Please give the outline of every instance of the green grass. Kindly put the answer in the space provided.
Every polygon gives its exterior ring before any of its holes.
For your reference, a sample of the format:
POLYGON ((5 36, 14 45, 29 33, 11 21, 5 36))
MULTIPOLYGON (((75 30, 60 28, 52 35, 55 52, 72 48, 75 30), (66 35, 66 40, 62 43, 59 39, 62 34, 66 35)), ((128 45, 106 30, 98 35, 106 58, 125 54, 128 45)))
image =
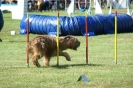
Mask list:
MULTIPOLYGON (((70 62, 66 61, 64 57, 60 57, 59 66, 59 67, 56 66, 57 62, 56 61, 56 57, 52 58, 51 62, 49 67, 45 67, 44 68, 43 63, 41 58, 39 61, 42 66, 41 68, 38 68, 33 65, 30 59, 30 64, 29 62, 30 67, 28 69, 26 66, 26 35, 20 35, 19 32, 19 28, 20 20, 12 20, 11 17, 11 13, 4 13, 4 19, 5 23, 3 28, 1 32, 0 33, 0 37, 3 41, 4 42, 0 42, 0 88, 64 88, 117 88, 132 88, 133 86, 133 53, 133 35, 132 33, 128 33, 118 34, 118 61, 117 65, 115 64, 114 57, 114 35, 101 35, 90 37, 89 38, 89 48, 88 46, 89 53, 88 51, 89 61, 87 66, 86 63, 86 49, 85 44, 86 46, 85 37, 83 36, 74 36, 76 37, 80 40, 81 44, 77 51, 70 50, 66 50, 70 55, 72 59, 70 62), (82 80, 78 82, 78 78, 83 74, 86 75, 89 81, 87 83, 82 80), (16 31, 16 35, 10 35, 11 30, 15 30, 16 31)), ((40 14, 52 15, 56 15, 56 13, 48 12, 46 13, 44 12, 40 14)), ((30 39, 36 36, 38 35, 36 35, 30 34, 30 39)), ((61 12, 61 15, 65 15, 65 13, 61 12)), ((79 13, 80 15, 84 15, 83 13, 79 13)))

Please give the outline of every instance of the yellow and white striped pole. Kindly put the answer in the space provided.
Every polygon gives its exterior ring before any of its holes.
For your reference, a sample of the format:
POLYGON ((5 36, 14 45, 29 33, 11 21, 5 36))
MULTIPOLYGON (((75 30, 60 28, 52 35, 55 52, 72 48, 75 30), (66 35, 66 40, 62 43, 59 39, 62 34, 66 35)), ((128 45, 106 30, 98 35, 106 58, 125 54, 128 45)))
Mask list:
POLYGON ((58 11, 57 23, 57 38, 56 36, 57 42, 57 66, 59 66, 59 19, 60 21, 59 17, 59 13, 58 11))
POLYGON ((115 54, 114 57, 116 65, 117 63, 117 10, 115 13, 115 43, 114 41, 115 45, 114 43, 115 47, 114 46, 115 49, 115 54))

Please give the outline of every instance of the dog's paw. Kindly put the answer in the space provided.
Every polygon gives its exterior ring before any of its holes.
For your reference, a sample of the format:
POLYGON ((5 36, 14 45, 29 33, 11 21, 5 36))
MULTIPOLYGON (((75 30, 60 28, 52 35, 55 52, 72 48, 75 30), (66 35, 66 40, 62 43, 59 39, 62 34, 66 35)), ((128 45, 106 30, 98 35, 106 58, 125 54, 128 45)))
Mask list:
POLYGON ((67 61, 71 61, 71 58, 69 57, 66 58, 67 61))

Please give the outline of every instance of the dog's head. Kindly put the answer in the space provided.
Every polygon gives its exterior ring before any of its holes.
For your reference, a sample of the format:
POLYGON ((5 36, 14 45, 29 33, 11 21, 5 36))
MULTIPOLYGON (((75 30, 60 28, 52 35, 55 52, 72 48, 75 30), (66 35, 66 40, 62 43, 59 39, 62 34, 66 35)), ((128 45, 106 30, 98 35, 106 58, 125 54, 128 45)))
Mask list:
POLYGON ((65 40, 67 44, 70 49, 77 50, 77 49, 80 45, 80 41, 76 38, 70 35, 68 35, 63 39, 65 40))

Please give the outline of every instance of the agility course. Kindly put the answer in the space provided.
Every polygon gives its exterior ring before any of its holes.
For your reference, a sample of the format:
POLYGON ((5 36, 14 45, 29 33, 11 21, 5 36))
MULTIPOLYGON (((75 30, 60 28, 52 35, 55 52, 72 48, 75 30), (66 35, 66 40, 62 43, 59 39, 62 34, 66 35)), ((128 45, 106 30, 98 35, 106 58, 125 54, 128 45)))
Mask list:
MULTIPOLYGON (((115 60, 117 65, 117 36, 116 38, 117 33, 119 33, 133 32, 132 28, 133 26, 133 20, 131 16, 130 16, 128 0, 126 3, 128 5, 124 8, 127 8, 127 14, 117 14, 117 17, 116 17, 114 13, 110 13, 112 12, 112 7, 113 3, 117 3, 112 1, 112 5, 111 3, 109 14, 107 15, 102 14, 102 11, 99 2, 96 0, 96 3, 95 12, 97 15, 87 17, 87 19, 86 20, 86 16, 75 16, 71 17, 71 13, 72 15, 74 12, 74 8, 75 0, 73 0, 70 4, 67 10, 69 17, 65 16, 60 16, 62 17, 56 16, 54 16, 30 14, 28 20, 28 25, 29 23, 28 30, 28 35, 29 33, 38 34, 45 34, 55 36, 60 36, 58 35, 60 34, 62 36, 70 35, 74 35, 78 36, 81 35, 86 36, 86 64, 88 64, 88 40, 87 36, 93 36, 103 34, 114 34, 115 32, 115 60), (61 21, 59 21, 57 23, 57 19, 61 21), (118 25, 115 24, 117 23, 118 25), (115 19, 117 18, 117 20, 115 19), (89 25, 89 29, 88 27, 89 25), (58 30, 60 31, 57 31, 58 30), (117 32, 116 31, 117 29, 117 32)), ((20 24, 20 34, 26 34, 27 32, 25 24, 26 26, 27 24, 27 18, 28 17, 24 16, 21 21, 20 24)), ((79 8, 80 11, 83 12, 86 10, 87 0, 85 0, 85 8, 83 9, 79 8)), ((88 14, 90 15, 91 11, 91 5, 90 6, 88 10, 88 14)), ((59 62, 58 56, 58 52, 57 54, 57 66, 59 62)), ((80 7, 80 0, 78 2, 78 7, 80 7)), ((57 37, 57 41, 58 41, 58 37, 57 37)), ((57 42, 57 46, 58 48, 58 44, 57 42)), ((91 4, 91 0, 90 3, 91 4)), ((117 10, 116 11, 117 13, 117 10)))
MULTIPOLYGON (((28 30, 29 28, 29 33, 38 34, 44 34, 51 35, 55 36, 59 34, 57 30, 61 29, 59 30, 61 36, 72 35, 86 35, 86 63, 88 63, 88 41, 87 36, 93 36, 103 34, 114 34, 115 32, 115 60, 117 64, 117 48, 117 40, 116 36, 118 32, 119 33, 133 32, 132 28, 133 24, 132 18, 129 13, 129 9, 127 5, 127 14, 118 14, 117 17, 116 17, 114 13, 108 14, 110 15, 105 15, 101 14, 87 17, 87 20, 85 19, 86 17, 84 16, 79 16, 71 17, 71 15, 74 11, 73 10, 74 4, 74 0, 71 3, 69 8, 67 9, 72 9, 71 11, 67 10, 69 17, 65 16, 61 16, 60 18, 57 16, 51 16, 41 15, 31 14, 28 19, 29 20, 28 24, 29 24, 28 30), (56 23, 57 18, 58 19, 60 19, 60 23, 56 23), (117 23, 118 25, 115 24, 117 23), (117 20, 115 19, 117 18, 117 20), (88 20, 88 22, 86 21, 88 20), (89 25, 89 29, 88 27, 89 25)), ((26 32, 27 31, 25 27, 26 27, 27 20, 26 16, 21 20, 20 25, 20 34, 24 34, 28 33, 26 32)), ((98 10, 97 8, 100 8, 98 1, 96 1, 96 5, 95 9, 98 10)), ((85 10, 80 8, 80 11, 81 9, 83 13, 85 10)), ((111 13, 112 6, 110 6, 110 11, 111 13)), ((85 4, 86 2, 86 0, 85 0, 85 4)), ((78 4, 79 6, 79 1, 78 4)), ((58 64, 58 59, 57 62, 58 64)), ((116 11, 117 13, 117 10, 116 11)), ((96 11, 95 12, 96 14, 96 11)), ((58 44, 57 45, 58 47, 58 44)), ((58 58, 58 55, 57 56, 58 58)))
MULTIPOLYGON (((24 34, 19 34, 20 32, 20 20, 13 20, 11 17, 11 13, 3 13, 4 25, 0 33, 0 38, 4 41, 0 42, 0 68, 1 72, 0 77, 0 88, 16 88, 20 87, 25 88, 32 88, 30 87, 37 88, 64 88, 62 87, 69 88, 89 88, 87 87, 94 88, 109 88, 132 88, 133 86, 133 81, 132 77, 133 73, 133 59, 132 61, 133 55, 133 36, 132 32, 130 33, 119 33, 117 37, 118 47, 115 47, 118 49, 117 54, 118 60, 117 65, 114 65, 114 34, 94 36, 92 37, 86 37, 90 40, 88 42, 89 44, 88 54, 89 56, 88 65, 85 65, 85 54, 86 40, 82 33, 80 35, 82 36, 74 36, 76 37, 81 41, 81 45, 77 51, 76 50, 76 54, 73 50, 68 51, 72 58, 72 61, 68 62, 62 57, 60 57, 60 66, 56 66, 57 60, 56 62, 56 57, 52 59, 49 67, 43 67, 43 63, 41 63, 42 68, 38 68, 34 67, 31 62, 29 62, 30 66, 29 69, 25 67, 26 35, 24 34), (15 29, 16 33, 17 34, 11 36, 10 31, 15 29), (85 84, 84 80, 81 78, 84 77, 88 79, 86 83, 85 84)), ((29 37, 30 39, 38 35, 36 34, 31 33, 29 37)), ((49 15, 53 15, 53 12, 48 12, 49 15)), ((86 20, 86 16, 83 16, 84 21, 86 20)), ((61 11, 60 13, 61 15, 65 12, 61 11)), ((41 16, 45 16, 43 12, 41 16)), ((55 17, 57 15, 56 11, 55 13, 55 17)), ((113 17, 116 14, 112 14, 113 17)), ((55 24, 56 26, 57 24, 57 20, 55 24)), ((113 21, 114 25, 116 24, 113 21)), ((38 12, 36 12, 37 16, 38 12)), ((114 27, 117 28, 117 26, 114 27)), ((96 16, 98 15, 93 15, 96 16)))

